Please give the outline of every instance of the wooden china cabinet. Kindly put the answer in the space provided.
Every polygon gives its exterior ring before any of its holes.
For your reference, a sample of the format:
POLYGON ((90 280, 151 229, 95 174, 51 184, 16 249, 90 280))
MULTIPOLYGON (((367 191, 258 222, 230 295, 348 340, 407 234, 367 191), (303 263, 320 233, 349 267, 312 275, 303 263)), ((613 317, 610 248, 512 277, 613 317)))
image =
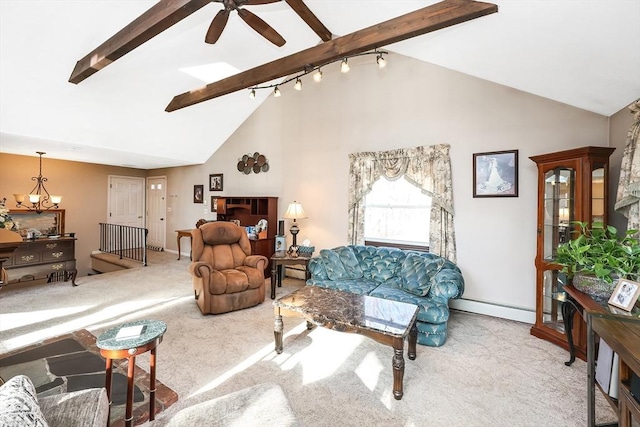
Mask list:
MULTIPOLYGON (((608 204, 609 157, 616 148, 604 147, 584 147, 580 148, 529 157, 537 164, 538 172, 537 247, 535 262, 536 270, 536 320, 531 329, 531 334, 568 349, 562 310, 566 295, 562 288, 568 283, 566 275, 560 272, 561 267, 554 263, 559 245, 575 237, 571 232, 577 228, 572 225, 572 221, 608 223, 608 204)), ((576 313, 573 323, 573 338, 576 355, 585 361, 586 355, 586 326, 580 317, 580 313, 576 313)))

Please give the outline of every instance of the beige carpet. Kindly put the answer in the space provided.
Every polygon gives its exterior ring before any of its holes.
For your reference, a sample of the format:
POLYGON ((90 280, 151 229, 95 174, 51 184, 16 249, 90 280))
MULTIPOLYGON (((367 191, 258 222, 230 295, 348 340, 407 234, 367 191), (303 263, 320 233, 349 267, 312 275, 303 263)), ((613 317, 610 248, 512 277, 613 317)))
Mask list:
MULTIPOLYGON (((158 379, 179 393, 179 400, 165 412, 170 415, 186 407, 260 383, 274 382, 282 387, 299 419, 307 426, 429 426, 452 425, 485 426, 586 426, 586 364, 578 359, 571 368, 564 365, 567 355, 565 351, 529 334, 529 325, 485 316, 456 312, 451 315, 448 342, 440 348, 418 346, 417 360, 406 362, 403 400, 395 401, 392 395, 392 349, 358 335, 345 334, 320 328, 307 332, 303 320, 285 318, 284 352, 278 356, 273 350, 273 312, 270 298, 257 307, 223 315, 203 316, 194 302, 187 258, 177 262, 174 254, 151 252, 150 266, 131 270, 80 278, 76 289, 68 283, 6 287, 0 290, 0 354, 55 336, 84 328, 97 335, 115 324, 139 318, 161 319, 168 323, 168 330, 158 350, 158 379)), ((598 396, 597 419, 603 421, 615 419, 606 402, 598 396)), ((286 279, 278 297, 303 285, 302 281, 286 279)), ((138 366, 148 366, 147 355, 138 358, 138 366)))

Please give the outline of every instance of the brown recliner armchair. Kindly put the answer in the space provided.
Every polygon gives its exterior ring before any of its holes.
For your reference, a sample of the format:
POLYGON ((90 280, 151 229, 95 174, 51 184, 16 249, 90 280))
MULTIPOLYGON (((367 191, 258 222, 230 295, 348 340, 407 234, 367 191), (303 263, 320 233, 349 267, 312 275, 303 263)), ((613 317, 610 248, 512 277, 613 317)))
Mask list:
POLYGON ((193 277, 193 285, 197 304, 203 314, 218 314, 251 307, 262 303, 265 298, 265 282, 264 271, 268 262, 266 257, 259 255, 251 255, 251 246, 245 229, 230 222, 219 221, 204 224, 197 228, 192 230, 192 262, 190 266, 190 271, 193 277))

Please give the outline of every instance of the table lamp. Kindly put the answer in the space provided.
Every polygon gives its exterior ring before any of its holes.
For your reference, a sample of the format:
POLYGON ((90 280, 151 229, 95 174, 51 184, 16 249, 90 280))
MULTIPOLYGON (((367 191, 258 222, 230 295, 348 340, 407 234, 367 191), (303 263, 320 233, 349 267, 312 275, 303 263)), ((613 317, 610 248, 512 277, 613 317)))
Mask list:
POLYGON ((293 219, 293 223, 291 224, 290 231, 293 237, 293 242, 292 246, 297 246, 297 236, 299 229, 296 219, 303 219, 307 218, 302 205, 295 201, 289 205, 285 214, 283 218, 289 219, 293 219))

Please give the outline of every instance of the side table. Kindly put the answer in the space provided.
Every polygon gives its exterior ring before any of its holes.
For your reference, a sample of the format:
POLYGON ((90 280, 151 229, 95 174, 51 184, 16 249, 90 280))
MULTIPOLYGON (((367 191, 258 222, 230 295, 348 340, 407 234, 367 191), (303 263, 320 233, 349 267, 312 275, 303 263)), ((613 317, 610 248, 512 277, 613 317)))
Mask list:
POLYGON ((177 234, 177 240, 178 256, 177 260, 181 260, 181 247, 180 242, 182 237, 189 237, 190 239, 190 248, 191 246, 192 239, 191 230, 176 230, 177 234))
POLYGON ((101 354, 106 360, 106 375, 105 386, 110 406, 111 404, 112 359, 128 359, 127 388, 127 394, 125 420, 125 426, 131 427, 133 423, 133 391, 135 367, 135 356, 151 351, 150 356, 150 374, 149 419, 154 420, 155 414, 156 370, 156 357, 157 347, 161 342, 167 327, 166 322, 153 320, 140 320, 123 324, 108 330, 99 336, 96 342, 101 354), (122 339, 116 338, 121 329, 139 325, 144 326, 139 336, 122 339))
POLYGON ((308 269, 308 263, 311 258, 310 256, 304 256, 292 257, 288 255, 282 256, 277 256, 275 255, 271 257, 271 299, 275 299, 276 293, 276 281, 278 287, 281 287, 282 283, 281 275, 283 266, 288 265, 305 265, 305 278, 307 281, 310 277, 310 273, 308 269))

